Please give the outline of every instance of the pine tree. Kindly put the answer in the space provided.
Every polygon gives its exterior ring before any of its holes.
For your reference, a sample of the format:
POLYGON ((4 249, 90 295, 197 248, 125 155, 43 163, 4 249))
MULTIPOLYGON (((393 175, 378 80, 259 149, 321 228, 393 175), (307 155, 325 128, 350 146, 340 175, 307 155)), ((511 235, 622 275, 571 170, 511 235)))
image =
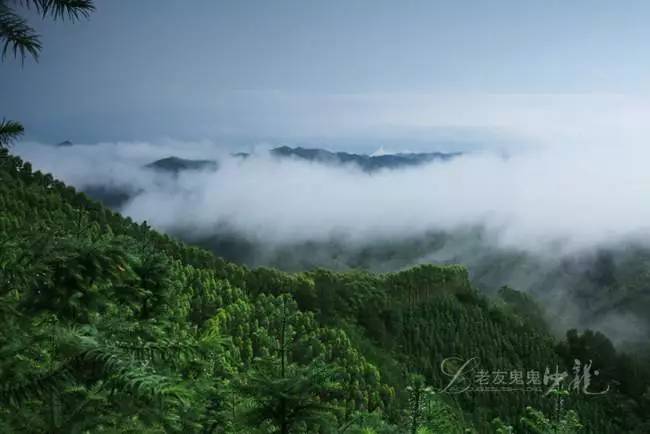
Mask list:
POLYGON ((288 296, 282 295, 282 303, 281 326, 278 338, 277 354, 257 361, 251 373, 246 375, 238 384, 239 394, 250 399, 255 403, 244 415, 245 420, 252 426, 268 423, 281 434, 298 433, 297 429, 312 426, 334 426, 336 423, 332 413, 336 409, 327 402, 330 395, 341 387, 336 380, 336 371, 321 360, 316 360, 305 366, 288 362, 288 355, 292 340, 288 332, 289 312, 287 308, 288 296))

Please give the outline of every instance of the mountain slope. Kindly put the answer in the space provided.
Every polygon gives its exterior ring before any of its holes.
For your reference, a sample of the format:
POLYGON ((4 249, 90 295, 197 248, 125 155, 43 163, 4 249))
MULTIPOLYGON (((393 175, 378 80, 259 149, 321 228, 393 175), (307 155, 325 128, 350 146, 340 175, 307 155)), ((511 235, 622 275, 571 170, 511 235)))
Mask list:
MULTIPOLYGON (((297 418, 292 432, 332 432, 336 427, 381 432, 404 432, 412 417, 410 403, 417 373, 436 388, 443 388, 449 379, 438 368, 444 358, 454 356, 464 359, 478 357, 486 370, 541 369, 570 360, 579 345, 582 356, 595 356, 588 350, 591 337, 575 337, 557 351, 555 340, 532 319, 530 305, 511 294, 493 302, 479 295, 471 286, 464 267, 424 265, 398 273, 377 274, 355 271, 338 273, 320 269, 293 274, 267 268, 252 269, 227 262, 204 250, 184 244, 124 218, 61 183, 2 151, 0 174, 0 322, 4 333, 0 336, 0 430, 4 432, 153 431, 210 432, 212 426, 230 432, 251 432, 273 428, 277 418, 291 408, 297 418)), ((454 423, 449 432, 462 432, 466 427, 489 433, 492 419, 497 416, 517 426, 524 407, 530 404, 550 412, 555 401, 533 392, 490 394, 479 392, 431 397, 430 407, 441 411, 426 414, 422 423, 454 423)), ((627 388, 628 379, 618 376, 623 400, 617 394, 596 400, 582 396, 567 398, 567 405, 577 409, 589 432, 622 432, 630 427, 642 430, 643 407, 623 410, 618 402, 638 399, 627 388), (605 416, 606 412, 617 414, 616 420, 605 416)), ((599 351, 618 365, 626 360, 609 351, 599 351)), ((636 385, 648 383, 633 363, 636 385)))

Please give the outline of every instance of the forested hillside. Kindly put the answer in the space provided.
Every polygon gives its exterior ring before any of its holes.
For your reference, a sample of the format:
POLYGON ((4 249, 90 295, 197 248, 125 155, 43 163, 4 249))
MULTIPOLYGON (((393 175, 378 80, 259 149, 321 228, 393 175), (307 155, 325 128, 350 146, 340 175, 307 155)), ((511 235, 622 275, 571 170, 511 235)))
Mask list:
POLYGON ((386 433, 391 432, 494 432, 510 424, 519 432, 534 432, 534 426, 549 430, 574 424, 574 410, 587 433, 648 432, 648 371, 634 359, 617 353, 606 338, 600 334, 571 332, 566 342, 558 343, 547 333, 540 308, 525 295, 504 287, 498 299, 488 300, 471 288, 464 267, 424 265, 398 273, 332 272, 323 269, 291 274, 268 268, 252 269, 223 261, 206 251, 184 244, 112 212, 49 175, 32 171, 31 166, 3 150, 0 173, 0 355, 0 432, 282 432, 386 433), (558 410, 559 395, 544 396, 541 392, 492 392, 440 393, 450 380, 439 368, 442 360, 453 356, 463 361, 478 356, 483 370, 496 371, 554 368, 570 369, 574 359, 591 360, 604 373, 591 387, 610 386, 608 394, 592 397, 577 393, 564 397, 558 410))

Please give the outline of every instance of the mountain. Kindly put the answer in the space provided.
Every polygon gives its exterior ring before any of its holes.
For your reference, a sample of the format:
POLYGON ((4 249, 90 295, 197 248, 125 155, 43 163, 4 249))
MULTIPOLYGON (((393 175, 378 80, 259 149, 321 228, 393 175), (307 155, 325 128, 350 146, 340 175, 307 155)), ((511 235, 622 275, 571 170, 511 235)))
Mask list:
POLYGON ((534 432, 574 432, 578 417, 586 433, 647 433, 650 426, 648 395, 650 374, 646 361, 617 351, 601 333, 569 331, 563 340, 548 333, 542 308, 528 295, 504 287, 489 299, 472 286, 465 266, 424 264, 397 272, 377 273, 355 270, 340 273, 320 268, 292 274, 271 268, 251 268, 226 261, 205 250, 181 242, 113 212, 61 182, 0 149, 0 348, 0 432, 216 432, 298 432, 402 433, 409 432, 479 433, 514 432, 501 422, 514 426, 517 432, 529 432, 530 424, 545 427, 534 432), (612 386, 606 395, 590 396, 573 389, 569 395, 544 395, 541 381, 546 368, 570 372, 575 359, 591 362, 600 375, 591 377, 590 392, 612 386), (442 392, 465 360, 477 360, 476 370, 459 380, 458 386, 473 385, 478 372, 499 373, 510 384, 502 393, 475 389, 453 394, 442 392), (513 390, 513 379, 540 379, 540 389, 523 387, 513 390), (552 416, 548 419, 528 405, 552 416))
POLYGON ((504 285, 515 287, 532 295, 548 307, 547 316, 555 332, 560 333, 568 328, 591 328, 605 333, 619 345, 645 344, 650 324, 650 276, 649 271, 650 249, 641 245, 612 246, 550 257, 531 252, 496 246, 481 227, 462 228, 451 231, 429 231, 409 236, 372 239, 350 242, 346 236, 333 235, 327 239, 272 244, 223 227, 215 226, 212 234, 193 235, 190 230, 175 229, 174 234, 180 238, 207 249, 224 258, 253 267, 267 266, 289 271, 301 271, 321 267, 340 271, 360 269, 378 272, 390 272, 404 269, 416 264, 429 263, 449 264, 462 263, 468 267, 473 286, 490 295, 504 285))
MULTIPOLYGON (((228 260, 249 266, 269 266, 288 271, 301 271, 321 267, 335 270, 362 269, 380 272, 396 271, 421 263, 463 263, 469 267, 472 284, 489 294, 504 285, 509 285, 532 294, 551 307, 549 315, 556 333, 574 327, 592 328, 605 333, 618 344, 635 344, 644 340, 650 326, 650 284, 645 277, 650 258, 650 250, 637 245, 615 246, 548 257, 537 253, 498 247, 482 228, 463 228, 453 231, 424 231, 418 234, 387 239, 365 239, 352 243, 342 236, 316 241, 305 241, 274 244, 230 230, 225 225, 216 224, 208 232, 194 231, 192 227, 179 225, 169 229, 174 236, 207 249, 228 260)), ((369 162, 367 167, 374 167, 391 155, 366 155, 346 153, 334 153, 320 149, 279 147, 270 151, 274 158, 317 162, 314 164, 355 164, 359 161, 369 162)), ((85 185, 82 191, 114 210, 118 210, 143 191, 134 186, 119 186, 85 185)), ((209 167, 212 171, 216 167, 211 160, 187 160, 171 157, 148 164, 165 174, 176 174, 181 171, 209 167)), ((408 165, 403 170, 441 155, 437 153, 424 154, 398 154, 408 165)), ((240 153, 232 156, 244 160, 252 155, 240 153)), ((443 154, 446 162, 454 154, 443 154)))
MULTIPOLYGON (((367 172, 372 172, 383 169, 394 169, 414 167, 436 161, 444 162, 462 155, 461 153, 408 153, 373 155, 358 154, 342 152, 335 153, 321 149, 308 149, 299 147, 293 148, 285 146, 274 148, 269 152, 274 158, 292 158, 332 165, 354 164, 367 172)), ((207 159, 186 159, 174 156, 170 156, 146 164, 143 168, 155 170, 161 173, 176 175, 185 171, 215 171, 219 169, 219 161, 207 159)), ((125 187, 119 187, 93 184, 83 187, 83 191, 91 197, 112 209, 118 210, 140 191, 125 187)), ((244 152, 231 153, 232 157, 243 160, 250 158, 252 154, 244 152)), ((72 146, 72 142, 66 141, 56 146, 72 146)), ((205 245, 205 241, 200 242, 205 245)))
POLYGON ((444 162, 462 155, 462 153, 443 153, 439 152, 425 153, 403 153, 391 154, 371 155, 342 152, 333 152, 322 149, 311 149, 299 147, 294 148, 285 146, 275 148, 270 151, 271 155, 282 158, 294 158, 336 165, 341 164, 356 164, 365 171, 370 172, 385 169, 394 169, 417 166, 436 161, 444 162))
POLYGON ((214 171, 218 169, 218 162, 214 160, 195 160, 179 158, 174 156, 160 159, 146 165, 146 168, 177 174, 182 171, 193 170, 205 170, 214 171))
MULTIPOLYGON (((407 153, 372 155, 350 153, 344 152, 332 152, 327 150, 315 148, 311 149, 299 147, 282 146, 271 149, 270 154, 277 158, 292 158, 331 165, 350 164, 355 164, 363 170, 369 172, 385 169, 395 169, 413 167, 437 161, 442 162, 461 156, 463 153, 443 153, 439 152, 425 153, 407 153)), ((144 167, 173 173, 177 173, 187 170, 218 170, 218 162, 214 160, 193 160, 170 156, 148 164, 144 167)), ((252 154, 244 152, 231 153, 232 158, 248 159, 252 154)))
POLYGON ((73 146, 73 143, 71 141, 67 140, 64 141, 59 143, 54 146, 61 147, 66 147, 73 146))

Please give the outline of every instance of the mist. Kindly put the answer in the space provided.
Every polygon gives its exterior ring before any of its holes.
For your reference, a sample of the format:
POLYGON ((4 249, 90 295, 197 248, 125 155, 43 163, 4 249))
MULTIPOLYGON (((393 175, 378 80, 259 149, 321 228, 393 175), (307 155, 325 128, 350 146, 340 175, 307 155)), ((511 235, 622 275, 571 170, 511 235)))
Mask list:
POLYGON ((601 329, 616 342, 643 340, 648 327, 635 302, 629 302, 623 290, 617 304, 601 293, 611 284, 592 277, 603 266, 598 262, 603 251, 614 258, 612 267, 623 275, 621 285, 626 286, 627 270, 643 264, 650 248, 650 172, 646 168, 650 152, 641 146, 566 146, 530 146, 506 153, 488 149, 471 151, 451 160, 400 169, 388 169, 369 173, 354 165, 335 165, 271 156, 267 146, 254 147, 249 158, 232 157, 230 147, 208 141, 188 142, 165 141, 156 143, 132 142, 85 144, 64 147, 22 142, 13 150, 35 166, 84 191, 98 186, 129 193, 130 198, 118 211, 183 240, 209 248, 225 258, 255 266, 265 265, 294 270, 323 266, 334 269, 363 268, 379 271, 394 271, 420 263, 461 263, 467 266, 475 285, 489 294, 504 284, 533 293, 545 305, 553 328, 559 333, 571 327, 601 329), (218 160, 219 170, 187 170, 174 174, 143 167, 154 161, 171 155, 184 158, 218 160))
POLYGON ((135 196, 120 210, 138 221, 144 220, 164 231, 185 231, 194 236, 209 235, 220 226, 271 245, 326 240, 334 236, 344 237, 351 242, 413 237, 428 231, 450 231, 469 226, 482 226, 498 246, 515 248, 540 254, 561 254, 625 241, 646 242, 650 233, 650 201, 646 200, 650 185, 650 175, 646 163, 650 152, 640 147, 616 148, 594 147, 588 150, 552 147, 529 149, 506 156, 488 151, 469 153, 447 162, 437 162, 413 168, 385 170, 369 174, 354 165, 335 166, 292 159, 277 159, 260 148, 247 159, 236 158, 211 142, 183 143, 170 142, 161 144, 139 143, 111 143, 62 147, 25 143, 15 148, 17 153, 33 163, 36 168, 49 172, 82 190, 90 186, 105 186, 127 190, 135 196), (148 163, 171 155, 219 160, 218 171, 183 171, 176 177, 142 167, 148 163))

